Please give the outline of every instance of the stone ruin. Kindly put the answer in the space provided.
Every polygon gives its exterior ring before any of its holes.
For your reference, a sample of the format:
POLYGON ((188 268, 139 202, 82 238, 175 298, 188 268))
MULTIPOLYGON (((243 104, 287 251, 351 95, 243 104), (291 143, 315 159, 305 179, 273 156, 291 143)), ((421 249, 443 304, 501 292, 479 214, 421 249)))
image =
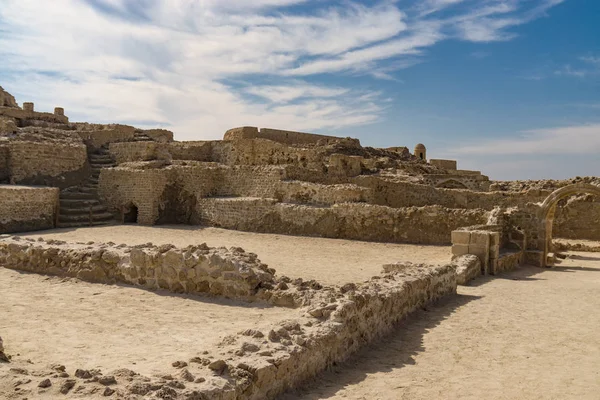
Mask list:
MULTIPOLYGON (((482 275, 503 273, 525 263, 544 267, 553 264, 556 249, 552 241, 553 232, 567 238, 600 239, 600 178, 582 178, 566 181, 493 182, 479 171, 459 170, 455 160, 429 159, 425 146, 376 148, 362 146, 358 139, 329 136, 267 128, 241 127, 226 131, 222 140, 178 142, 170 131, 113 124, 72 123, 59 106, 52 113, 36 112, 32 103, 17 104, 13 96, 0 89, 0 233, 119 224, 159 225, 166 224, 200 225, 252 232, 424 245, 452 245, 453 259, 442 265, 415 264, 400 262, 383 266, 382 275, 365 282, 336 287, 318 282, 287 279, 241 248, 209 248, 205 243, 185 248, 151 245, 132 246, 109 243, 74 243, 6 237, 0 240, 0 265, 7 268, 104 284, 119 283, 148 289, 240 300, 305 311, 300 322, 283 324, 267 332, 247 332, 228 343, 233 360, 196 360, 207 372, 218 375, 220 380, 208 395, 203 381, 181 376, 189 390, 163 384, 154 387, 137 375, 130 375, 132 385, 145 385, 141 395, 162 393, 167 398, 265 399, 274 397, 346 357, 367 342, 388 332, 398 320, 417 308, 456 291, 456 287, 482 275), (248 354, 271 353, 276 346, 279 356, 268 362, 248 354)), ((0 338, 0 361, 10 361, 3 346, 0 338)))

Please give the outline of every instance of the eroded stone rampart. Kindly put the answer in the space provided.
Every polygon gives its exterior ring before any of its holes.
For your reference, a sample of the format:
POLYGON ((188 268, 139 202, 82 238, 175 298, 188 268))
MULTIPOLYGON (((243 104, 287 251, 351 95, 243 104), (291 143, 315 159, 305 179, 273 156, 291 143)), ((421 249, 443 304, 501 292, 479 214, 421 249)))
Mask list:
POLYGON ((0 185, 0 232, 4 233, 40 230, 54 228, 57 216, 58 208, 59 192, 58 188, 30 187, 12 185, 0 185))

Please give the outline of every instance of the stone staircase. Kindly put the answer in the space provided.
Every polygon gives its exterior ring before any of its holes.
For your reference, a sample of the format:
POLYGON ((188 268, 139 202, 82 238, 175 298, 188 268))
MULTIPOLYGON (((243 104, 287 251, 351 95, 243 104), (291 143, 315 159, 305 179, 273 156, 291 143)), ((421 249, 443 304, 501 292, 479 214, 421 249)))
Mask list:
POLYGON ((115 166, 115 161, 109 154, 107 145, 97 151, 92 153, 88 153, 88 158, 91 168, 91 175, 82 185, 68 188, 61 191, 60 196, 60 209, 58 223, 58 228, 80 227, 89 226, 106 225, 115 222, 115 218, 100 201, 98 194, 98 182, 100 173, 103 168, 107 168, 115 166))

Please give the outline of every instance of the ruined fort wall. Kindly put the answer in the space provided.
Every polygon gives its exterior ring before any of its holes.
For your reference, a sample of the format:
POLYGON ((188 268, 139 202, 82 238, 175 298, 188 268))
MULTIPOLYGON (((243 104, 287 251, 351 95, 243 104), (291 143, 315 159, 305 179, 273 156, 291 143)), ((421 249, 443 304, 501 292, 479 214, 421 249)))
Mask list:
POLYGON ((86 130, 78 130, 79 135, 87 145, 94 149, 100 148, 104 145, 117 142, 133 140, 135 132, 135 128, 130 126, 122 125, 117 125, 110 129, 86 130))
POLYGON ((169 182, 172 178, 172 174, 167 169, 151 169, 147 170, 135 169, 108 168, 102 170, 99 180, 99 196, 109 208, 113 212, 118 213, 122 212, 125 207, 135 206, 138 210, 138 223, 146 225, 154 225, 159 216, 159 202, 161 195, 169 182))
POLYGON ((23 121, 24 120, 35 120, 47 122, 51 123, 66 124, 69 122, 68 117, 51 113, 39 112, 16 108, 8 107, 0 107, 0 114, 8 117, 23 121))
POLYGON ((78 184, 84 180, 89 174, 89 165, 87 161, 87 153, 86 146, 82 144, 57 142, 10 141, 7 145, 9 152, 8 166, 11 183, 30 184, 49 186, 56 186, 62 188, 78 184))
POLYGON ((341 140, 339 137, 307 133, 266 128, 246 127, 241 127, 228 130, 224 136, 224 140, 233 141, 231 140, 250 139, 266 139, 285 144, 315 144, 318 142, 324 142, 341 140))
POLYGON ((120 143, 109 143, 109 149, 110 153, 118 164, 130 162, 156 160, 157 158, 159 148, 167 148, 166 144, 154 142, 124 142, 120 143))
POLYGON ((553 237, 571 239, 582 239, 600 241, 600 199, 595 199, 591 196, 582 196, 572 200, 563 205, 559 204, 556 211, 553 230, 553 237))
POLYGON ((375 204, 384 205, 397 208, 401 207, 439 205, 450 208, 481 209, 491 210, 496 207, 506 207, 521 206, 529 202, 542 202, 550 192, 535 190, 521 193, 507 192, 475 192, 468 190, 440 189, 431 186, 401 181, 394 181, 376 176, 368 176, 362 175, 349 180, 354 184, 372 189, 372 197, 370 201, 375 204))
POLYGON ((198 206, 201 213, 201 219, 204 224, 245 231, 337 238, 371 241, 425 244, 450 244, 450 232, 460 227, 486 223, 488 214, 482 210, 466 210, 448 209, 437 206, 418 208, 414 207, 400 209, 357 203, 349 203, 337 204, 331 207, 314 207, 284 203, 277 203, 268 199, 244 198, 233 199, 223 198, 208 198, 200 200, 198 206))
POLYGON ((231 167, 212 163, 195 163, 191 162, 184 165, 175 165, 163 168, 150 167, 146 169, 132 168, 125 164, 118 168, 104 169, 101 173, 99 183, 99 194, 112 211, 119 212, 133 204, 138 208, 138 223, 150 225, 157 223, 198 223, 197 205, 203 197, 272 197, 284 174, 284 169, 276 166, 266 167, 238 166, 231 167), (173 217, 161 218, 169 212, 175 213, 173 217))
POLYGON ((322 205, 332 205, 336 203, 359 202, 369 202, 371 195, 371 190, 367 188, 351 184, 346 184, 326 185, 309 182, 297 181, 281 181, 277 186, 273 196, 280 201, 291 203, 322 205))
POLYGON ((0 233, 4 233, 30 231, 53 228, 55 223, 56 213, 58 209, 59 191, 57 188, 36 187, 30 187, 11 185, 0 185, 0 229, 0 233))

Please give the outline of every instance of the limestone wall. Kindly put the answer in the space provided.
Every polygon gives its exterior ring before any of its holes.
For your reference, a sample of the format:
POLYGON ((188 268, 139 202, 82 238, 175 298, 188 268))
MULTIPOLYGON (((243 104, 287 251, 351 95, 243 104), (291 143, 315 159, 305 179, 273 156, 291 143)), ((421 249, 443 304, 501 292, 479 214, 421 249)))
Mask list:
POLYGON ((554 223, 553 232, 553 236, 557 238, 576 239, 582 239, 600 241, 600 200, 590 195, 585 195, 572 198, 565 202, 561 202, 557 207, 554 223))
POLYGON ((93 148, 99 148, 104 145, 115 142, 119 142, 133 140, 135 133, 135 128, 131 126, 121 125, 113 125, 108 128, 101 126, 95 127, 98 129, 91 129, 92 127, 83 126, 78 129, 78 134, 84 141, 88 145, 93 148), (90 130, 86 129, 90 128, 90 130))
POLYGON ((22 109, 9 107, 0 107, 0 115, 3 115, 7 117, 14 118, 20 121, 35 120, 47 122, 51 123, 66 124, 69 122, 68 117, 51 113, 31 111, 26 109, 22 109))
POLYGON ((0 185, 0 233, 20 232, 54 228, 58 207, 59 190, 57 188, 35 187, 30 187, 11 185, 0 185))
POLYGON ((266 139, 280 143, 291 144, 314 144, 321 141, 325 142, 336 141, 342 139, 338 137, 283 130, 267 128, 244 127, 229 129, 224 136, 224 140, 255 139, 266 139))
POLYGON ((357 185, 370 188, 372 192, 371 203, 376 204, 399 208, 399 207, 439 205, 449 208, 482 209, 491 210, 496 207, 507 207, 522 206, 530 202, 542 202, 550 192, 538 190, 533 190, 519 193, 511 192, 476 192, 468 190, 461 190, 441 189, 426 185, 388 179, 377 176, 361 175, 348 180, 357 185))
POLYGON ((350 184, 326 185, 300 181, 282 181, 277 186, 274 197, 281 201, 291 203, 332 205, 336 203, 357 202, 369 202, 371 191, 367 188, 362 187, 350 184))
POLYGON ((123 246, 72 244, 52 240, 48 241, 20 240, 9 239, 0 241, 0 265, 8 268, 45 274, 78 278, 86 281, 102 283, 125 283, 152 289, 165 289, 175 293, 184 293, 207 294, 251 301, 258 300, 257 293, 261 286, 274 282, 273 270, 269 270, 266 265, 260 263, 255 254, 247 253, 237 248, 231 250, 210 248, 205 244, 179 249, 169 245, 159 246, 148 245, 132 247, 123 246))
POLYGON ((429 162, 432 165, 443 169, 450 170, 457 170, 457 161, 455 160, 435 159, 430 159, 429 162))
POLYGON ((138 223, 148 225, 154 225, 159 216, 159 201, 161 196, 171 177, 169 171, 165 169, 150 169, 148 170, 136 169, 112 168, 102 170, 99 180, 99 195, 103 199, 104 203, 114 211, 119 212, 123 211, 124 207, 136 206, 138 210, 138 223))
POLYGON ((10 141, 7 145, 9 152, 9 159, 8 166, 11 182, 25 184, 31 184, 49 186, 65 187, 78 184, 88 176, 89 169, 86 146, 82 144, 59 142, 10 141))
POLYGON ((153 140, 162 143, 173 142, 173 138, 174 136, 173 132, 168 130, 162 129, 149 129, 147 130, 143 130, 143 134, 147 135, 149 137, 153 140))
POLYGON ((254 197, 272 197, 284 174, 284 168, 273 166, 262 167, 242 166, 231 167, 212 163, 187 162, 157 169, 150 164, 139 163, 132 166, 125 164, 118 168, 104 169, 101 173, 99 183, 99 195, 113 211, 119 211, 130 205, 135 205, 138 209, 138 220, 139 224, 172 223, 199 223, 198 205, 201 198, 219 196, 254 197))
POLYGON ((460 227, 484 223, 487 219, 487 213, 482 210, 467 210, 447 209, 437 206, 419 208, 415 207, 399 209, 358 203, 337 204, 331 207, 314 207, 274 202, 254 198, 236 199, 206 198, 199 201, 199 211, 204 224, 245 231, 311 236, 385 242, 429 244, 450 244, 450 232, 460 227))
POLYGON ((110 143, 109 148, 110 153, 118 164, 130 162, 156 160, 158 156, 158 152, 159 148, 167 148, 166 144, 155 142, 116 142, 114 143, 110 143))

